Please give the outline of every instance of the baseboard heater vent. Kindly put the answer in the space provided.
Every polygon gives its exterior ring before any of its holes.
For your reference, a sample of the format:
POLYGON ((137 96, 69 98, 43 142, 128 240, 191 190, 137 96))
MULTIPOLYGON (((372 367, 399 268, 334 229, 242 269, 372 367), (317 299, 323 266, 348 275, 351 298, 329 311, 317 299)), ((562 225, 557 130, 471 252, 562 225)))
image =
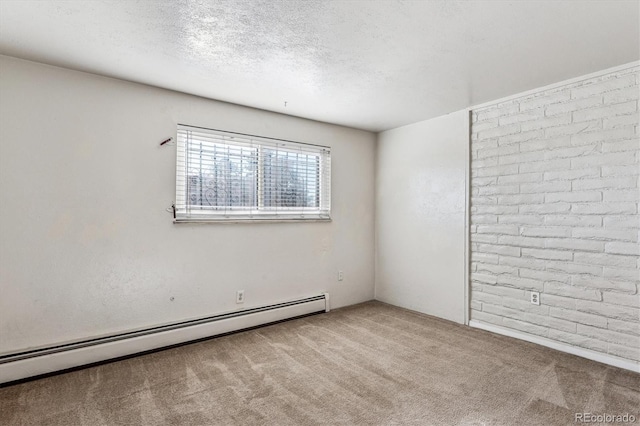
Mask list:
POLYGON ((0 384, 4 384, 56 372, 180 344, 311 314, 329 311, 329 294, 325 293, 318 296, 237 311, 123 333, 15 353, 0 356, 0 384))

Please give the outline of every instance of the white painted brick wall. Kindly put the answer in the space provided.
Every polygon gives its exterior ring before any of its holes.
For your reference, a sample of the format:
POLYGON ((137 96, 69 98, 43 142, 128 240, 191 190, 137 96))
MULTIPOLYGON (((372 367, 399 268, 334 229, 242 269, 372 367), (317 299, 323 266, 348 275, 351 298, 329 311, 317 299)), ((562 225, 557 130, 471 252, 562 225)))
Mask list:
POLYGON ((501 326, 640 362, 640 211, 640 109, 640 67, 636 67, 569 84, 472 111, 471 182, 471 319, 501 326), (540 291, 540 307, 529 303, 529 291, 540 291))

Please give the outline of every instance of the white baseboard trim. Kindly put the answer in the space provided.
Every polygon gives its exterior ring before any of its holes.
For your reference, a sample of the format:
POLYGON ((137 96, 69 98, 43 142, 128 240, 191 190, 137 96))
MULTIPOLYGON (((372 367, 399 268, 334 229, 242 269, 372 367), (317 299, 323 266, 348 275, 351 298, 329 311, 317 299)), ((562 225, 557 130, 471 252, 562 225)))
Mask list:
POLYGON ((247 315, 240 311, 233 313, 235 316, 219 318, 192 325, 188 325, 162 331, 156 331, 112 341, 98 342, 91 342, 82 346, 82 341, 78 346, 59 351, 45 352, 49 349, 45 348, 42 355, 28 353, 4 356, 0 360, 0 384, 6 383, 110 360, 224 334, 305 315, 329 310, 329 296, 327 292, 320 297, 313 297, 311 301, 302 300, 298 303, 280 307, 277 305, 247 309, 247 315), (267 309, 256 312, 259 309, 267 309))
POLYGON ((507 336, 537 344, 557 350, 613 366, 640 373, 640 363, 625 359, 612 355, 602 353, 587 349, 574 346, 546 338, 537 336, 495 325, 485 323, 474 320, 470 320, 469 326, 498 334, 507 336))

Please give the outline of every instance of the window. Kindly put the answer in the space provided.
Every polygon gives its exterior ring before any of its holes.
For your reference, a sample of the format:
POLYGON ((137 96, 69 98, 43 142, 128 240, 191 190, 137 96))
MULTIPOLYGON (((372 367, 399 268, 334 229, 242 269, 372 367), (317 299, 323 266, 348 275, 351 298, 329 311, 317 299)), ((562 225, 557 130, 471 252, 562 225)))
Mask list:
POLYGON ((182 125, 178 125, 177 141, 176 196, 176 222, 189 222, 261 220, 330 220, 330 147, 321 146, 182 125))

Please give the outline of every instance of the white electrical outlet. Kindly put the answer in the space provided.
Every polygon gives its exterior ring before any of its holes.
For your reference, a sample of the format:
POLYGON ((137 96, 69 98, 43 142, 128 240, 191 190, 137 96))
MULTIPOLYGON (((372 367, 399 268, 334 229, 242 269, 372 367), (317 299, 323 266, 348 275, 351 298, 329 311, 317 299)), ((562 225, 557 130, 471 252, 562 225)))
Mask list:
POLYGON ((236 302, 237 304, 241 304, 244 303, 244 290, 238 290, 236 293, 236 302))
POLYGON ((338 271, 338 281, 343 281, 344 277, 344 275, 343 271, 339 270, 341 271, 338 271))
POLYGON ((530 302, 535 305, 540 305, 540 293, 538 292, 532 292, 534 291, 530 292, 530 302))

